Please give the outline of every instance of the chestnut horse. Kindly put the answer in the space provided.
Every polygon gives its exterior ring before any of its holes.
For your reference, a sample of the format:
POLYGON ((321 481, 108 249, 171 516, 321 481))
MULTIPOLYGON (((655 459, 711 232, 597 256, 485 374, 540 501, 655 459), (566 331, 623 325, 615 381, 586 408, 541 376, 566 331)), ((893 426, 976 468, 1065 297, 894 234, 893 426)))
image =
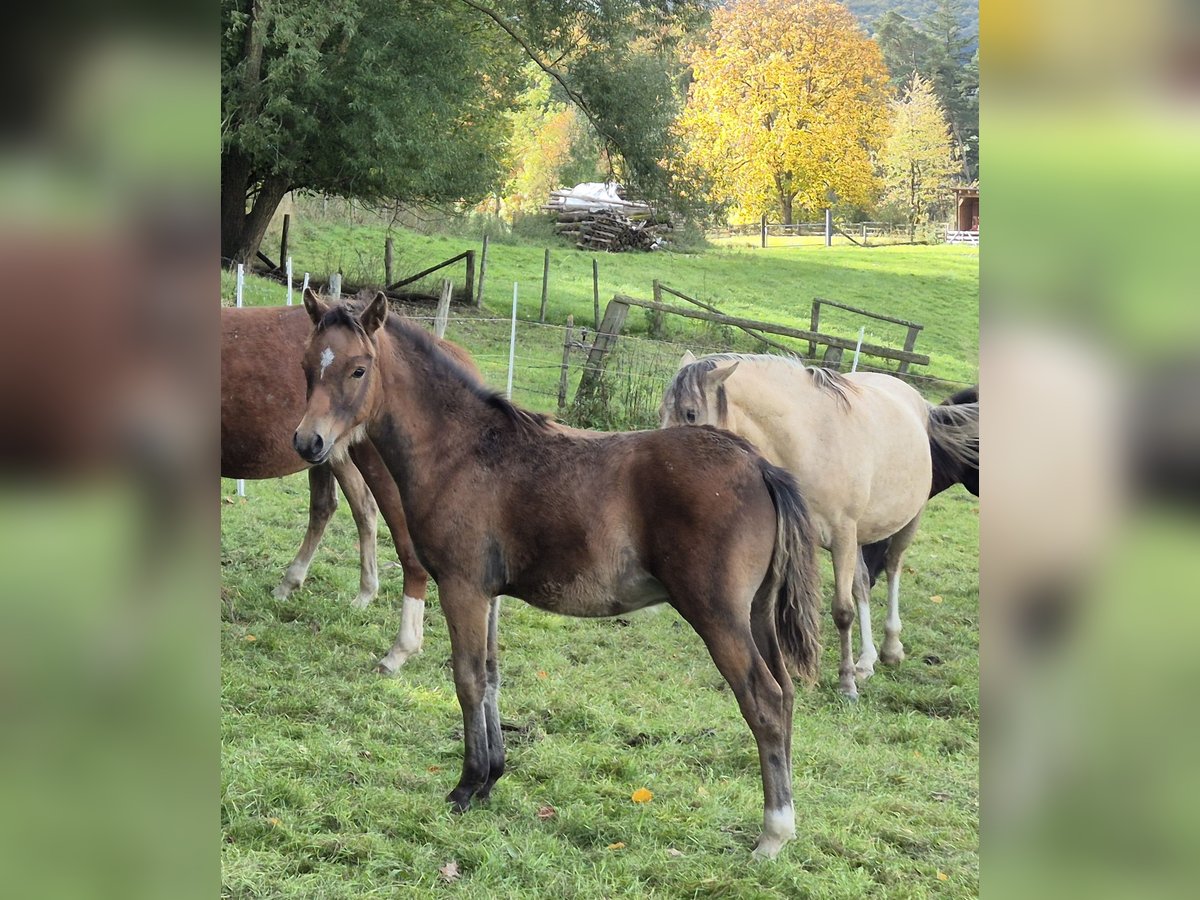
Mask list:
POLYGON ((819 653, 819 589, 815 540, 804 502, 789 474, 765 461, 745 440, 710 428, 583 436, 553 427, 546 418, 516 407, 438 351, 430 335, 395 315, 389 317, 382 293, 363 312, 343 305, 329 307, 308 290, 303 297, 315 326, 304 353, 309 403, 293 439, 297 451, 312 465, 326 461, 343 438, 364 428, 398 483, 415 548, 437 583, 451 642, 454 681, 463 716, 465 749, 461 779, 447 799, 458 812, 486 798, 505 769, 505 754, 498 704, 497 630, 500 593, 515 596, 545 610, 573 616, 611 616, 667 601, 694 627, 730 686, 758 745, 764 793, 764 827, 754 854, 772 858, 795 833, 790 757, 794 692, 788 664, 809 679, 817 670, 819 653))
MULTIPOLYGON (((303 584, 312 559, 337 503, 336 483, 342 486, 358 529, 360 549, 360 589, 352 605, 362 609, 377 593, 376 533, 377 505, 388 525, 403 571, 403 602, 400 630, 390 651, 378 662, 378 671, 391 674, 422 648, 424 603, 428 578, 413 549, 396 485, 369 441, 352 442, 349 435, 327 462, 310 467, 296 455, 291 443, 293 429, 305 410, 305 388, 300 355, 312 325, 301 306, 257 308, 222 308, 222 348, 221 473, 223 477, 258 479, 285 476, 308 468, 310 499, 308 528, 299 550, 273 594, 283 600, 303 584)), ((467 351, 445 340, 438 345, 471 371, 477 371, 467 351)))
POLYGON ((977 440, 978 406, 931 407, 909 384, 889 375, 863 372, 846 376, 823 368, 806 367, 797 360, 773 355, 719 354, 697 359, 688 352, 667 389, 661 407, 661 426, 708 424, 727 429, 751 441, 766 457, 792 473, 809 502, 823 545, 831 552, 835 584, 832 610, 840 641, 839 689, 849 700, 858 697, 857 681, 871 677, 876 660, 896 665, 905 657, 900 639, 899 584, 903 555, 915 535, 930 490, 933 452, 964 460, 971 455, 971 434, 977 440), (873 640, 869 605, 859 577, 860 546, 889 538, 885 556, 889 606, 883 645, 877 652, 873 640), (850 635, 857 596, 862 647, 858 661, 853 659, 850 635))

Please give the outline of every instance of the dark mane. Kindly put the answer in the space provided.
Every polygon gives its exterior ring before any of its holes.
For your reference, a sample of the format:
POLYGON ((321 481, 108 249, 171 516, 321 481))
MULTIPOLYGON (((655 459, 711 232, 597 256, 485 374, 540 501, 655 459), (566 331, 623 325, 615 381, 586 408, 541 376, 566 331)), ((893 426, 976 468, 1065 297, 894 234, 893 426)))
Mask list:
POLYGON ((474 397, 482 402, 489 408, 499 411, 519 430, 525 432, 540 432, 548 430, 549 416, 523 409, 480 381, 455 359, 441 349, 435 337, 422 328, 412 323, 400 314, 388 315, 386 326, 392 336, 402 338, 416 345, 427 362, 430 376, 448 378, 467 388, 474 397))

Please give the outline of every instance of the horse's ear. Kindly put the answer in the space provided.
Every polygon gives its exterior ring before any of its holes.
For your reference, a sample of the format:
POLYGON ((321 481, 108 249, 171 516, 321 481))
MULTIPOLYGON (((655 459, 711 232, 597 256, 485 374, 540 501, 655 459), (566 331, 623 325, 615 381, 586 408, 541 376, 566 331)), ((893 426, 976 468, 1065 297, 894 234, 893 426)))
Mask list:
POLYGON ((368 335, 373 334, 386 320, 388 309, 386 296, 381 290, 359 316, 359 321, 368 335))
POLYGON ((328 305, 323 302, 311 288, 305 288, 303 295, 303 303, 310 317, 315 325, 319 325, 328 310, 328 305))
POLYGON ((685 351, 679 363, 679 367, 680 369, 696 361, 696 358, 690 349, 685 351))
POLYGON ((740 364, 740 361, 735 361, 729 365, 714 369, 707 373, 705 380, 706 386, 710 388, 714 388, 721 384, 730 377, 740 364))

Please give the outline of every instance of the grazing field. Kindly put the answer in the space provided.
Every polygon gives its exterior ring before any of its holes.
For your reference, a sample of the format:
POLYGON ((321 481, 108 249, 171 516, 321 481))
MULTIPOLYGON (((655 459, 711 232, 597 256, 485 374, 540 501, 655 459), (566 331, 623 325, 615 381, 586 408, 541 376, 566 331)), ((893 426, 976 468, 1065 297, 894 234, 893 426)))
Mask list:
MULTIPOLYGON (((270 593, 299 543, 305 520, 307 482, 304 475, 248 484, 244 501, 222 482, 222 766, 223 894, 229 897, 970 897, 978 894, 978 501, 957 487, 932 501, 908 558, 901 599, 907 662, 895 669, 879 666, 854 707, 837 695, 835 631, 827 613, 822 677, 815 689, 798 691, 794 738, 796 837, 773 862, 752 862, 749 852, 761 826, 762 797, 756 748, 735 702, 695 633, 670 609, 607 620, 566 620, 506 599, 501 616, 501 712, 509 749, 507 772, 487 804, 455 817, 443 801, 462 763, 461 720, 450 672, 448 635, 433 592, 427 609, 425 651, 390 679, 371 671, 399 628, 400 570, 383 568, 380 597, 367 611, 350 609, 358 580, 356 534, 343 502, 303 588, 281 604, 270 593), (647 803, 631 799, 643 787, 654 795, 647 803)), ((729 312, 806 325, 811 295, 829 296, 927 323, 917 348, 932 355, 936 375, 973 381, 977 362, 977 251, 919 247, 600 256, 603 297, 619 290, 647 297, 651 277, 721 303, 729 312)), ((492 244, 486 303, 501 310, 515 278, 530 279, 521 312, 536 315, 542 245, 492 244)), ((591 315, 590 255, 556 249, 549 319, 591 315)), ((306 235, 292 227, 299 270, 359 239, 354 233, 306 235)), ((405 237, 426 256, 410 271, 474 244, 460 239, 405 237)), ((280 288, 251 278, 247 302, 280 302, 280 288)), ((882 635, 882 586, 876 586, 876 630, 882 635)), ((395 559, 381 522, 381 560, 395 559)), ((831 588, 830 566, 822 559, 827 596, 831 588)))

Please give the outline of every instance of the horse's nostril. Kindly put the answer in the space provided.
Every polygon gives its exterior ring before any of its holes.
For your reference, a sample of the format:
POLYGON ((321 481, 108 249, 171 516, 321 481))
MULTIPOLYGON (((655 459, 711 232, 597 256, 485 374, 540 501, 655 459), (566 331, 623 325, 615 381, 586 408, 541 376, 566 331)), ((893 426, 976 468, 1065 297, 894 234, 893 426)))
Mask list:
POLYGON ((318 434, 313 437, 312 446, 314 453, 320 453, 323 448, 323 438, 318 434))

